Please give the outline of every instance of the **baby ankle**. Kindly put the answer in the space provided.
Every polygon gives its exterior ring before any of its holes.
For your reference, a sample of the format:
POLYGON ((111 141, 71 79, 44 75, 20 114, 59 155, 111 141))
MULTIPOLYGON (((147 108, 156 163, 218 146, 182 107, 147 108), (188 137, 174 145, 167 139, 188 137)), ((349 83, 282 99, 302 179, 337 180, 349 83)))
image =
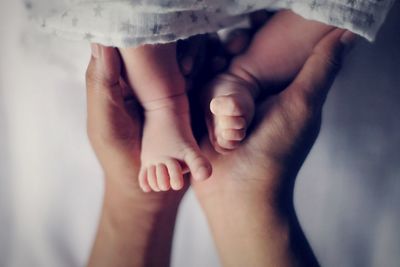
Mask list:
POLYGON ((242 66, 244 64, 239 64, 234 62, 229 69, 229 73, 233 76, 240 80, 249 91, 255 100, 258 97, 261 91, 261 83, 249 68, 246 68, 242 66))
POLYGON ((184 93, 180 93, 175 95, 168 96, 161 98, 141 103, 143 107, 145 112, 151 112, 161 110, 170 110, 185 111, 189 109, 189 105, 187 96, 185 92, 184 93))

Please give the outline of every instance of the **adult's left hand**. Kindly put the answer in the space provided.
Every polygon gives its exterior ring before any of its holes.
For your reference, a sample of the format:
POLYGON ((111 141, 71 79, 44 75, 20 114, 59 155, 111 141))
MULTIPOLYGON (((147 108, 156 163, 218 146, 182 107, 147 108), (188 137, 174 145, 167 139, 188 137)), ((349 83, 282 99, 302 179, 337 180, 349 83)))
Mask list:
POLYGON ((153 193, 145 193, 139 188, 138 177, 140 166, 140 155, 142 124, 139 105, 121 77, 121 60, 117 49, 105 47, 98 45, 92 45, 92 55, 87 72, 87 126, 89 138, 105 174, 105 185, 104 202, 97 235, 88 266, 169 266, 172 238, 178 206, 181 199, 186 190, 153 193))

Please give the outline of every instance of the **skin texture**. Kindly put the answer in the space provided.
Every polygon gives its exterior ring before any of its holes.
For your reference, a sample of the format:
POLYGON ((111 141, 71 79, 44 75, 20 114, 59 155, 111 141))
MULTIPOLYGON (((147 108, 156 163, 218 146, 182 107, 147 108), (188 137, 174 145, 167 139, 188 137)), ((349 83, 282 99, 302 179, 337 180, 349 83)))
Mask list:
MULTIPOLYGON (((256 99, 262 94, 270 94, 277 85, 283 85, 292 80, 299 71, 310 54, 313 48, 323 36, 333 28, 324 24, 313 21, 307 20, 290 11, 283 11, 272 17, 266 25, 259 30, 253 39, 249 48, 244 53, 233 60, 229 69, 224 73, 218 76, 211 82, 209 100, 206 104, 210 109, 206 117, 210 140, 216 150, 221 153, 226 153, 238 147, 245 138, 247 129, 251 123, 254 115, 256 99)), ((230 47, 237 50, 235 42, 230 47)))
MULTIPOLYGON (((320 124, 322 106, 337 70, 345 47, 339 40, 346 40, 347 46, 352 43, 353 36, 334 29, 315 48, 297 77, 280 93, 264 99, 257 110, 253 126, 246 141, 237 149, 226 155, 217 154, 206 137, 202 143, 203 152, 213 164, 214 172, 211 178, 205 182, 192 184, 208 219, 224 266, 313 266, 317 263, 297 221, 293 206, 293 191, 296 174, 317 136, 320 124)), ((93 54, 87 71, 88 105, 88 135, 105 174, 105 197, 97 235, 88 265, 93 266, 169 266, 171 243, 177 208, 185 190, 145 194, 139 189, 138 178, 140 165, 142 122, 137 101, 121 78, 121 61, 117 50, 93 45, 93 54)), ((221 65, 209 63, 207 70, 222 70, 221 65)), ((203 73, 196 77, 213 77, 213 73, 203 73)), ((212 63, 217 54, 207 54, 212 63)), ((195 76, 192 82, 196 84, 195 76)))
POLYGON ((207 159, 203 157, 191 130, 190 112, 188 99, 186 93, 186 85, 177 63, 176 48, 176 43, 156 45, 146 45, 135 48, 128 48, 120 49, 127 81, 137 97, 144 110, 144 121, 141 160, 141 170, 139 174, 139 182, 143 192, 157 191, 180 190, 183 186, 183 176, 185 171, 189 171, 196 180, 205 180, 211 175, 211 167, 207 159))
POLYGON ((88 136, 105 173, 105 193, 103 207, 96 238, 89 261, 87 266, 169 266, 172 237, 178 205, 186 189, 177 192, 145 193, 140 189, 138 182, 138 176, 140 168, 140 154, 142 127, 142 118, 139 112, 139 105, 133 97, 132 92, 121 79, 121 61, 117 49, 92 45, 93 52, 87 73, 88 136))
POLYGON ((266 97, 257 110, 252 130, 241 146, 227 154, 221 155, 215 151, 207 138, 203 142, 202 149, 213 164, 213 174, 211 178, 201 183, 194 183, 193 187, 204 210, 217 245, 223 266, 318 266, 318 262, 309 246, 298 222, 293 203, 293 194, 296 176, 318 135, 321 123, 322 107, 332 82, 339 68, 345 46, 341 39, 350 44, 352 36, 340 29, 330 30, 312 50, 311 55, 292 82, 280 93, 266 97))
MULTIPOLYGON (((138 177, 140 169, 141 144, 143 127, 143 119, 140 106, 132 91, 123 80, 123 64, 117 49, 92 44, 92 56, 86 73, 87 95, 87 130, 90 141, 105 174, 105 189, 103 206, 96 237, 87 266, 119 266, 123 267, 132 266, 154 266, 158 267, 169 266, 173 233, 178 206, 189 184, 179 191, 145 193, 140 189, 138 177)), ((191 61, 190 65, 181 64, 182 73, 188 77, 193 74, 194 63, 199 50, 198 44, 206 41, 205 37, 200 40, 193 38, 180 45, 180 62, 191 61)))

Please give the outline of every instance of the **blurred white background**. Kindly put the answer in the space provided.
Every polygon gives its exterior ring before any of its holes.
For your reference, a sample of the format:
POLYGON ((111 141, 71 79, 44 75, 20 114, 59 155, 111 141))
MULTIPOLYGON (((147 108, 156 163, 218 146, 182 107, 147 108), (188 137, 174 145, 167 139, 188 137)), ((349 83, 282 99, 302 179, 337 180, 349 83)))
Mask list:
MULTIPOLYGON (((84 266, 96 229, 102 198, 102 174, 88 143, 85 127, 85 98, 84 73, 89 57, 88 44, 67 42, 34 32, 28 20, 22 1, 1 0, 0 8, 0 266, 84 266)), ((400 138, 400 3, 396 2, 374 45, 362 40, 348 58, 327 102, 321 135, 299 176, 296 191, 296 204, 301 222, 322 266, 361 266, 396 267, 400 262, 400 138)), ((219 266, 218 258, 204 218, 192 193, 188 193, 182 205, 174 242, 173 267, 219 266)))

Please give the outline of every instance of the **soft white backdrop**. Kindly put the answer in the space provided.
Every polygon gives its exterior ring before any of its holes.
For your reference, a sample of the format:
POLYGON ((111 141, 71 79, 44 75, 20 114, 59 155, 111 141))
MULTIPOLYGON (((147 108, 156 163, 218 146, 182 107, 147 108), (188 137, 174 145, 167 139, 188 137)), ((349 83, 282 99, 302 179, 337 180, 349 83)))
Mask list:
MULTIPOLYGON (((84 266, 95 232, 102 199, 102 174, 88 143, 85 131, 85 98, 84 73, 89 56, 88 44, 68 42, 33 32, 25 13, 22 1, 2 0, 0 4, 0 247, 0 266, 84 266)), ((348 58, 327 102, 321 135, 299 176, 296 191, 296 204, 301 222, 318 257, 323 266, 363 266, 396 267, 400 261, 400 208, 400 48, 400 5, 397 1, 375 44, 361 41, 348 58)), ((205 220, 193 195, 190 191, 182 204, 175 237, 172 265, 176 267, 220 266, 205 220)))

